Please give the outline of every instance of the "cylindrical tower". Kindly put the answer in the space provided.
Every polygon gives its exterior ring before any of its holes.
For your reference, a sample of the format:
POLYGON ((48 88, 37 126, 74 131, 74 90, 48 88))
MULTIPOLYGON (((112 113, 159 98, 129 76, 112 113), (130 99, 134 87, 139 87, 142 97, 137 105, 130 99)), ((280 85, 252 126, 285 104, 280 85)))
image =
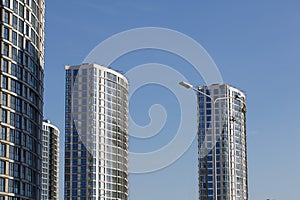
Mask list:
POLYGON ((42 131, 43 107, 44 47, 44 15, 45 5, 44 0, 2 0, 0 4, 1 14, 1 92, 0 118, 1 116, 0 129, 0 198, 8 200, 14 197, 18 199, 40 199, 41 191, 41 135, 42 131))
POLYGON ((80 66, 66 66, 66 110, 65 139, 66 143, 65 148, 65 198, 70 199, 79 198, 109 200, 128 200, 128 83, 126 78, 121 74, 105 67, 94 64, 84 64, 80 66))
POLYGON ((248 200, 248 187, 247 164, 246 124, 246 113, 245 94, 241 91, 233 87, 226 85, 221 85, 215 84, 215 85, 200 87, 198 88, 199 118, 198 138, 199 144, 199 200, 215 199, 248 200))

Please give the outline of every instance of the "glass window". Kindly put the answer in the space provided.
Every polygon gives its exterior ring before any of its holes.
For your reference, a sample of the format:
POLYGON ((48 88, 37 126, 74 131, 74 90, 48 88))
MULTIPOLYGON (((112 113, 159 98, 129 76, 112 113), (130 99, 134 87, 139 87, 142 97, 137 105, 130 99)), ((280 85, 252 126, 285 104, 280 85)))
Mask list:
POLYGON ((9 20, 10 16, 8 11, 4 11, 4 22, 8 24, 10 24, 10 18, 9 20))
POLYGON ((24 6, 21 4, 19 4, 19 16, 23 18, 24 16, 24 6))
POLYGON ((8 192, 13 193, 13 190, 14 186, 13 188, 14 183, 13 185, 13 180, 8 180, 8 192))
POLYGON ((16 76, 17 70, 17 65, 13 63, 11 65, 11 75, 16 76))
POLYGON ((16 48, 12 48, 12 59, 15 61, 17 61, 17 49, 16 48))
POLYGON ((18 35, 18 46, 19 48, 23 48, 23 39, 22 35, 18 35))
POLYGON ((3 106, 7 106, 7 94, 6 93, 2 93, 2 102, 1 102, 3 106))
POLYGON ((2 122, 7 123, 7 111, 6 110, 2 110, 2 122))
POLYGON ((15 113, 12 113, 11 111, 10 116, 10 124, 11 126, 15 126, 15 113))
POLYGON ((16 92, 16 81, 12 79, 11 80, 10 88, 12 92, 16 92))
MULTIPOLYGON (((18 63, 22 64, 23 62, 23 52, 19 50, 18 51, 18 63)), ((22 76, 18 77, 21 78, 21 77, 22 76)))
POLYGON ((24 23, 20 18, 19 20, 19 24, 18 28, 19 32, 23 32, 24 28, 24 23))
POLYGON ((207 116, 206 121, 209 122, 210 122, 212 118, 210 117, 212 116, 207 116))
POLYGON ((2 161, 1 159, 0 164, 0 174, 5 174, 5 161, 2 161))
POLYGON ((10 0, 3 0, 4 7, 5 6, 9 8, 10 8, 10 0))
POLYGON ((17 16, 13 15, 13 23, 12 25, 16 30, 18 26, 18 20, 17 16))
POLYGON ((2 48, 3 46, 2 50, 2 54, 8 57, 9 55, 9 45, 7 44, 3 44, 2 48))
POLYGON ((13 2, 13 11, 16 13, 18 13, 18 2, 15 0, 13 2))
POLYGON ((14 30, 12 33, 12 43, 15 45, 17 45, 17 34, 14 30))
POLYGON ((21 89, 21 84, 18 82, 16 82, 16 92, 19 96, 20 95, 22 94, 21 89))
POLYGON ((21 100, 18 98, 16 98, 16 110, 19 112, 21 112, 22 108, 21 110, 21 100))
POLYGON ((4 39, 9 40, 9 29, 6 27, 4 27, 3 36, 4 39))
POLYGON ((1 143, 0 144, 0 156, 5 157, 6 157, 6 145, 1 143))
POLYGON ((0 178, 0 191, 3 192, 5 191, 5 179, 4 178, 0 178))
POLYGON ((6 127, 2 127, 1 125, 0 134, 0 139, 5 140, 6 140, 6 137, 7 131, 6 127))
POLYGON ((16 107, 16 97, 14 96, 10 96, 10 108, 15 109, 16 107))
POLYGON ((210 161, 212 161, 212 156, 207 156, 207 160, 210 161))
POLYGON ((8 61, 6 60, 2 60, 2 71, 7 73, 8 71, 8 61))

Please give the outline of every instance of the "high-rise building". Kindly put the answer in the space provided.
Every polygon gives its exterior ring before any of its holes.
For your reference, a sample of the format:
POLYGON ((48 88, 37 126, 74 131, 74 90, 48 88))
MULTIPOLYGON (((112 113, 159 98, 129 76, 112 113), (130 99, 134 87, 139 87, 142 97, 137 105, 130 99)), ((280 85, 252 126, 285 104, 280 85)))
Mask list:
POLYGON ((199 121, 198 135, 199 143, 199 200, 248 200, 247 170, 247 155, 246 132, 246 117, 245 96, 243 92, 233 87, 226 85, 215 85, 198 87, 199 121))
POLYGON ((65 199, 75 199, 128 200, 128 83, 126 78, 121 74, 115 71, 96 64, 83 64, 79 66, 66 66, 66 92, 65 123, 65 199))
POLYGON ((44 16, 45 6, 44 0, 2 0, 0 3, 1 25, 1 50, 0 93, 1 93, 0 114, 0 199, 40 199, 41 195, 41 143, 43 112, 43 91, 44 63, 44 16))
POLYGON ((59 184, 58 180, 59 172, 59 138, 60 132, 58 128, 51 124, 49 120, 44 120, 43 122, 42 155, 42 189, 41 200, 58 199, 58 189, 59 184))

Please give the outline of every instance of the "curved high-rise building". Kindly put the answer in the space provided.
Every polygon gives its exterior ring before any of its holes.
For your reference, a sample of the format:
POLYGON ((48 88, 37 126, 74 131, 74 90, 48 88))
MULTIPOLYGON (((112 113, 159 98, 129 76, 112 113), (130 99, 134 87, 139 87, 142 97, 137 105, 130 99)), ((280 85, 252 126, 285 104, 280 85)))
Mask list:
POLYGON ((115 71, 96 64, 84 64, 79 66, 66 66, 66 96, 65 119, 65 199, 116 200, 128 200, 128 83, 126 78, 121 74, 115 71))
POLYGON ((44 0, 2 0, 0 4, 1 22, 1 53, 0 57, 1 61, 0 83, 1 83, 0 91, 1 95, 0 116, 0 199, 40 199, 41 191, 41 139, 43 114, 42 110, 43 106, 44 46, 44 11, 45 9, 44 0))
POLYGON ((42 185, 41 200, 58 199, 59 199, 59 193, 58 195, 59 186, 58 181, 60 180, 58 179, 59 173, 59 137, 60 133, 59 129, 55 126, 48 120, 44 120, 43 122, 42 155, 42 185))
POLYGON ((246 115, 245 94, 241 91, 233 87, 226 85, 221 85, 215 84, 215 85, 200 87, 198 88, 199 120, 198 136, 199 142, 199 200, 248 200, 248 187, 247 164, 246 122, 246 115))

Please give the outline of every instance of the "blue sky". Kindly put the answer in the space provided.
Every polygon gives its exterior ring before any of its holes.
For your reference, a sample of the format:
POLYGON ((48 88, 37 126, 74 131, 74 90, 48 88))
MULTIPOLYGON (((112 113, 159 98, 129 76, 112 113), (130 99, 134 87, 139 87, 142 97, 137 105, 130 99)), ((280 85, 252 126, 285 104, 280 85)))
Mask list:
MULTIPOLYGON (((60 128, 62 142, 64 133, 64 64, 74 65, 80 64, 91 50, 102 41, 115 34, 129 29, 143 27, 162 27, 179 31, 191 37, 203 46, 211 56, 217 65, 225 82, 246 91, 248 111, 247 115, 249 182, 250 199, 283 199, 296 200, 300 199, 300 159, 299 152, 300 130, 299 126, 300 118, 299 94, 300 76, 300 2, 295 0, 281 1, 277 0, 251 1, 158 1, 112 0, 108 1, 98 0, 87 0, 83 1, 73 0, 51 0, 46 2, 45 97, 44 115, 60 128)), ((195 141, 188 151, 176 162, 171 166, 156 172, 138 175, 130 175, 130 200, 170 199, 174 200, 191 199, 197 199, 197 145, 195 141)), ((150 85, 144 87, 137 91, 130 106, 130 112, 138 124, 146 124, 150 121, 147 113, 149 108, 152 104, 159 103, 165 106, 168 116, 166 125, 156 137, 145 140, 132 139, 130 143, 131 150, 142 152, 156 149, 167 143, 174 135, 178 126, 178 110, 174 109, 178 103, 173 95, 165 88, 150 85)), ((126 71, 139 64, 154 62, 166 64, 183 73, 192 84, 197 85, 203 84, 201 77, 196 76, 188 63, 181 59, 165 52, 149 50, 140 52, 134 52, 122 57, 111 66, 119 70, 126 71)))

